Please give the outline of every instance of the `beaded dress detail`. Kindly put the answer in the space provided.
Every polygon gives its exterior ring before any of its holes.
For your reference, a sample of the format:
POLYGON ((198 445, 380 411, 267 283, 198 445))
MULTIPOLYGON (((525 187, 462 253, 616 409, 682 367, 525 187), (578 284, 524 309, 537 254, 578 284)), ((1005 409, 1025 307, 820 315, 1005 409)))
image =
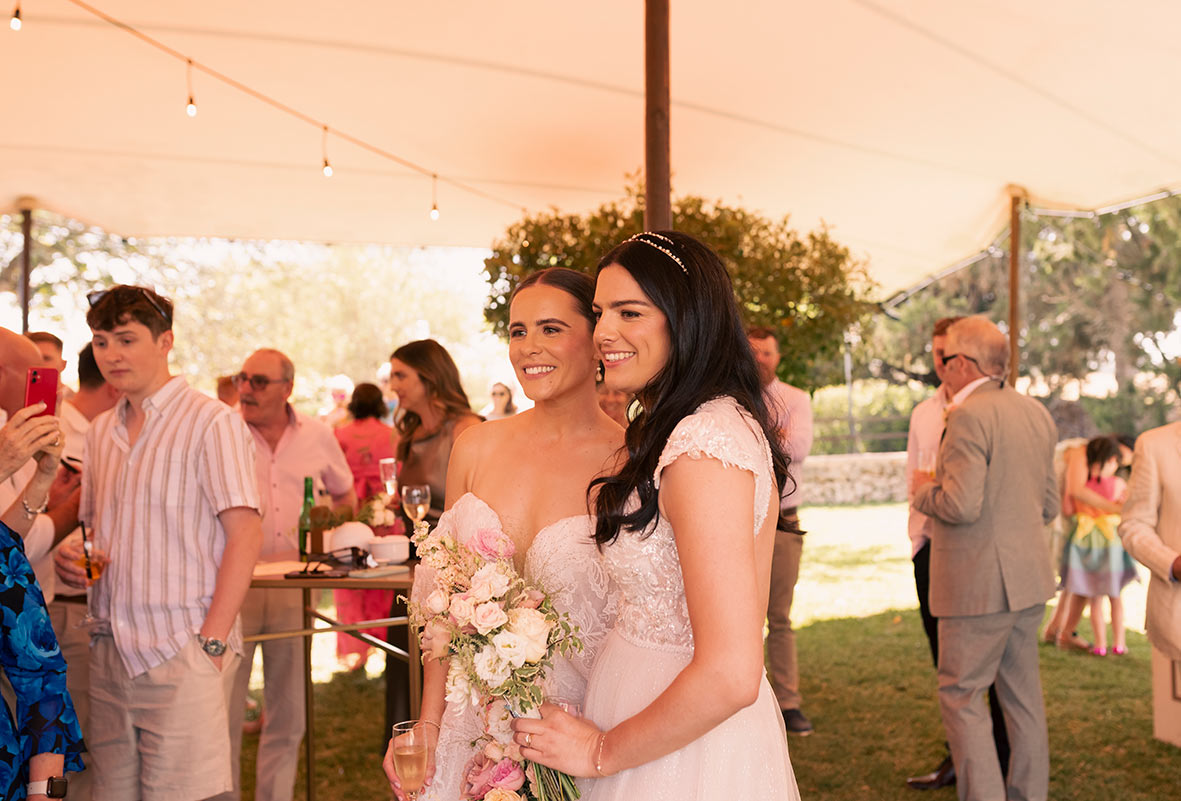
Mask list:
MULTIPOLYGON (((674 532, 666 519, 658 517, 649 537, 625 531, 604 550, 603 560, 620 593, 617 623, 599 653, 588 687, 584 714, 605 730, 640 712, 662 693, 692 658, 694 646, 674 532)), ((593 782, 587 801, 683 801, 687 799, 799 799, 798 791, 788 755, 783 719, 766 678, 762 680, 758 700, 683 748, 654 761, 593 782)), ((663 469, 681 457, 715 459, 727 466, 748 471, 755 475, 754 535, 763 525, 775 486, 770 451, 759 425, 730 397, 709 400, 677 425, 662 453, 653 479, 658 490, 663 469)))

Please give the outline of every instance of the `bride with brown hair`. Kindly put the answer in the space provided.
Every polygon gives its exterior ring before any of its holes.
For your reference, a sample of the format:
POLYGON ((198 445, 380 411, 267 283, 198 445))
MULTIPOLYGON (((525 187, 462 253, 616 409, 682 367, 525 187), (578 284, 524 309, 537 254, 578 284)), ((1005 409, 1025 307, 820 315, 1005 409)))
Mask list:
MULTIPOLYGON (((581 705, 592 663, 614 618, 613 592, 593 541, 594 527, 585 490, 592 478, 612 472, 623 441, 623 431, 598 407, 595 383, 598 361, 592 339, 593 280, 587 275, 555 267, 532 275, 519 284, 510 303, 509 354, 518 381, 535 406, 511 417, 470 428, 455 443, 447 473, 446 509, 437 526, 463 544, 483 529, 496 529, 513 540, 515 568, 530 584, 544 588, 558 610, 568 614, 584 646, 580 653, 556 659, 544 682, 545 696, 581 705)), ((485 731, 479 714, 466 698, 449 701, 444 696, 448 663, 428 658, 425 663, 421 718, 439 724, 438 743, 428 756, 428 782, 421 799, 455 801, 461 797, 480 797, 494 777, 489 755, 472 745, 485 731)), ((421 604, 433 588, 433 576, 420 565, 411 596, 421 604)), ((396 796, 406 798, 388 749, 384 766, 396 796)), ((518 770, 499 779, 510 784, 525 780, 518 770)))

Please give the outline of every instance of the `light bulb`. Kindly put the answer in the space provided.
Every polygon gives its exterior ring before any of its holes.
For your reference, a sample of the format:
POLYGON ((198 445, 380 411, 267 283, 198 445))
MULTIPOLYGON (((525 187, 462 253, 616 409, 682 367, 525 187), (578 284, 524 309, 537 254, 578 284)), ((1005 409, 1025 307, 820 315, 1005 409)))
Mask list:
POLYGON ((436 221, 439 219, 440 213, 436 205, 432 205, 432 208, 429 214, 432 221, 436 221))
POLYGON ((194 101, 194 99, 190 94, 186 108, 186 112, 189 117, 195 117, 197 114, 197 107, 194 101))
POLYGON ((323 164, 323 173, 325 177, 331 177, 333 174, 333 169, 328 160, 325 157, 323 164))
POLYGON ((14 11, 10 20, 10 27, 13 31, 17 31, 21 30, 22 25, 21 12, 18 4, 14 11))

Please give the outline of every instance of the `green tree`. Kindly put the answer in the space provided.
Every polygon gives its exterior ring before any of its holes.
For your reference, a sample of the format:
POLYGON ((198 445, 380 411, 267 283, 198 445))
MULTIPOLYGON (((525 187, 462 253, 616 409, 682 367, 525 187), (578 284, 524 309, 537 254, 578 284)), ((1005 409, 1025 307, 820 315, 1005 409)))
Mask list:
MULTIPOLYGON (((702 239, 717 251, 730 272, 740 307, 748 324, 769 326, 779 331, 783 356, 779 374, 788 382, 808 388, 830 383, 841 374, 839 356, 845 332, 857 326, 873 309, 867 299, 874 287, 863 263, 852 258, 847 248, 835 241, 824 227, 803 236, 790 227, 787 217, 774 221, 740 208, 689 196, 673 201, 673 228, 702 239)), ((562 214, 556 211, 527 216, 510 227, 484 262, 490 291, 484 314, 498 335, 507 335, 508 301, 514 288, 525 276, 547 267, 560 266, 591 273, 600 257, 625 238, 643 230, 642 193, 634 186, 621 201, 608 203, 587 214, 562 214)))

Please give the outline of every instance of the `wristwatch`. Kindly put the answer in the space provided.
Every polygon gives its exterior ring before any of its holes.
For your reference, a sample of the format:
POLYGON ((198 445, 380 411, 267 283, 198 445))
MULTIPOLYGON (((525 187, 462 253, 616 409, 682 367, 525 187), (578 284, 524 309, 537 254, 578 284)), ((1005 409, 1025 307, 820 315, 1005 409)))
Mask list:
POLYGON ((68 783, 66 777, 51 777, 47 780, 29 782, 27 786, 27 795, 31 796, 39 794, 43 794, 49 798, 67 798, 68 783))
POLYGON ((213 657, 219 657, 223 655, 227 649, 227 645, 224 641, 214 638, 209 638, 198 634, 197 637, 202 649, 209 655, 213 657))

